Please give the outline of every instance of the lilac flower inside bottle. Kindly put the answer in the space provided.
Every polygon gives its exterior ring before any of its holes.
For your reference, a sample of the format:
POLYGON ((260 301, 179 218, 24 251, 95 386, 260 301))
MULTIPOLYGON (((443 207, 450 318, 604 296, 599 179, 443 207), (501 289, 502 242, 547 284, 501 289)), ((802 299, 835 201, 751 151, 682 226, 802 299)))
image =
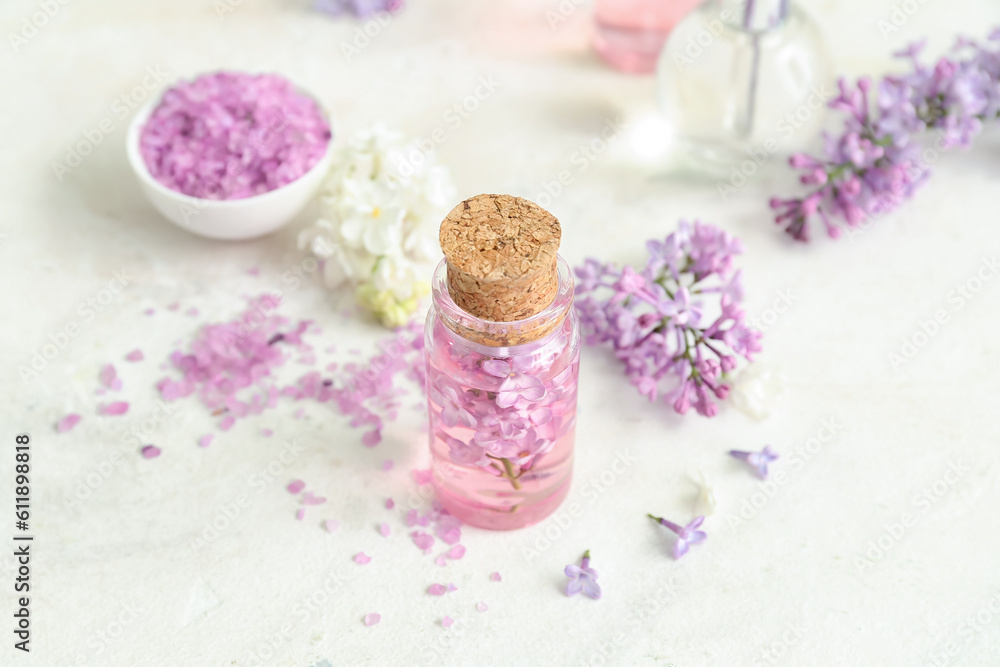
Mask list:
POLYGON ((569 267, 557 254, 562 231, 556 218, 530 201, 506 195, 480 195, 460 203, 442 222, 440 238, 445 257, 435 272, 432 283, 433 303, 426 325, 427 376, 433 480, 439 501, 449 512, 468 524, 491 529, 514 529, 534 524, 552 513, 564 499, 571 484, 580 342, 579 325, 573 305, 573 279, 569 267))

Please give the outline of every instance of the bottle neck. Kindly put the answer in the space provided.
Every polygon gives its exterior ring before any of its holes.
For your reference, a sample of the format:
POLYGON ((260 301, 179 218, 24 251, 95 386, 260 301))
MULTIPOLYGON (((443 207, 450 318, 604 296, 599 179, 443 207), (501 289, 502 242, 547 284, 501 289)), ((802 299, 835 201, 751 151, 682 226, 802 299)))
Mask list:
POLYGON ((506 322, 486 320, 469 313, 456 304, 451 295, 447 280, 447 260, 442 260, 432 278, 432 292, 433 306, 437 314, 449 329, 465 340, 487 347, 503 347, 508 348, 540 341, 557 329, 572 308, 574 292, 574 283, 571 269, 562 257, 557 258, 558 289, 553 300, 543 310, 526 319, 506 322))
POLYGON ((720 14, 725 22, 732 27, 749 32, 763 32, 773 29, 782 23, 788 16, 790 0, 716 0, 720 8, 720 14))

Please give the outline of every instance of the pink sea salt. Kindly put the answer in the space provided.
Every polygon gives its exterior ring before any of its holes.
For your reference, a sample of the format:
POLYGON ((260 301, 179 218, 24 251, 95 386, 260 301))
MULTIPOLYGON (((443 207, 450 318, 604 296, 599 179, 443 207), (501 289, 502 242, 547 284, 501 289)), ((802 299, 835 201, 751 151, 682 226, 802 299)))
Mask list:
POLYGON ((499 572, 492 572, 489 577, 491 581, 498 582, 503 581, 499 572))
POLYGON ((81 419, 79 414, 72 413, 65 416, 57 422, 56 427, 57 432, 62 433, 66 432, 74 428, 81 419))
POLYGON ((323 504, 327 502, 327 498, 315 495, 312 491, 305 493, 301 501, 303 505, 318 505, 323 504))
POLYGON ((228 415, 222 419, 219 424, 219 429, 223 431, 227 431, 233 426, 235 422, 235 417, 228 415))
POLYGON ((385 505, 386 509, 392 509, 395 507, 395 503, 393 499, 389 498, 385 500, 385 505))
POLYGON ((431 483, 433 479, 432 473, 430 469, 421 470, 415 469, 413 471, 413 478, 418 485, 426 485, 431 483))
POLYGON ((388 537, 390 534, 390 527, 388 523, 384 522, 380 524, 379 529, 380 534, 384 537, 388 537))
POLYGON ((214 438, 214 434, 207 434, 198 439, 198 446, 203 448, 207 448, 211 443, 214 438))
POLYGON ((483 602, 478 602, 476 605, 477 610, 481 612, 484 612, 488 610, 488 606, 483 602))
POLYGON ((295 518, 298 520, 303 520, 305 516, 305 508, 301 508, 296 511, 295 518))
POLYGON ((122 385, 121 381, 117 376, 116 368, 111 364, 106 364, 101 369, 99 378, 102 385, 107 388, 116 391, 121 389, 122 385))
POLYGON ((441 621, 441 625, 446 628, 451 627, 455 620, 448 616, 444 616, 441 621))
POLYGON ((434 537, 427 533, 422 531, 414 531, 411 535, 415 545, 426 552, 430 550, 435 542, 434 537))
POLYGON ((143 127, 140 138, 140 152, 152 176, 166 187, 191 196, 208 199, 239 199, 274 190, 299 178, 315 165, 325 153, 331 136, 329 123, 314 100, 298 92, 289 81, 275 74, 251 74, 236 72, 217 72, 179 83, 164 94, 162 100, 143 127))
POLYGON ((324 527, 328 532, 332 533, 336 532, 340 525, 340 521, 332 519, 328 519, 323 522, 324 527))
POLYGON ((161 453, 161 449, 154 445, 147 445, 142 447, 140 451, 143 458, 150 459, 159 457, 161 453))
POLYGON ((363 552, 359 552, 359 553, 355 555, 353 559, 355 563, 363 565, 367 564, 371 562, 371 558, 363 552))
POLYGON ((443 596, 447 591, 446 587, 441 584, 436 583, 429 586, 427 590, 427 593, 434 596, 443 596))
POLYGON ((144 356, 143 352, 139 349, 135 349, 127 354, 125 357, 126 360, 130 362, 138 362, 143 360, 144 356))
POLYGON ((394 468, 394 461, 391 459, 387 459, 383 462, 382 467, 383 471, 388 471, 394 468))
POLYGON ((101 405, 98 410, 99 414, 109 416, 119 416, 128 412, 129 408, 129 402, 119 401, 108 404, 101 405))
POLYGON ((376 429, 377 430, 372 430, 365 433, 362 438, 362 443, 367 447, 373 447, 377 445, 381 440, 381 435, 380 431, 376 429))
POLYGON ((288 492, 292 494, 296 494, 302 491, 305 487, 305 482, 301 480, 294 480, 286 486, 288 492))
POLYGON ((381 615, 377 613, 369 613, 364 618, 364 624, 369 627, 373 626, 379 623, 381 619, 381 615))
POLYGON ((454 545, 447 553, 447 557, 454 560, 461 559, 466 553, 466 547, 463 545, 454 545))

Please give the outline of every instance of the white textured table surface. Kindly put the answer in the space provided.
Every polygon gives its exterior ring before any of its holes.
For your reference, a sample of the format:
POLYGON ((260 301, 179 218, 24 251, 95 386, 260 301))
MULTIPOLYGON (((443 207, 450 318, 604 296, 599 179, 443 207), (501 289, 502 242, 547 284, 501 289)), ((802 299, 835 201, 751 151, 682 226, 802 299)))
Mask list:
MULTIPOLYGON (((315 282, 290 291, 281 276, 300 262, 294 227, 250 243, 219 243, 196 238, 164 222, 141 196, 124 159, 127 96, 152 70, 170 81, 220 67, 281 72, 316 92, 335 113, 340 134, 379 119, 418 136, 446 128, 438 158, 455 172, 460 196, 504 191, 534 199, 608 121, 622 114, 627 124, 653 107, 653 79, 621 76, 603 67, 586 48, 589 6, 552 32, 544 15, 559 2, 416 0, 348 63, 340 50, 356 26, 306 11, 306 0, 236 0, 221 19, 210 0, 71 0, 15 52, 9 39, 39 7, 35 0, 5 0, 1 12, 0 149, 0 409, 1 665, 68 665, 720 665, 1000 665, 1000 430, 997 426, 1000 278, 994 277, 959 308, 950 293, 1000 255, 1000 141, 984 135, 971 152, 944 157, 918 198, 856 239, 792 246, 770 221, 765 199, 796 187, 779 161, 724 203, 713 185, 669 178, 636 157, 627 135, 581 172, 549 208, 564 222, 563 254, 573 264, 592 254, 618 261, 640 261, 644 239, 667 234, 681 217, 711 220, 743 238, 748 313, 762 315, 784 289, 793 304, 767 329, 761 363, 786 372, 791 393, 768 420, 758 423, 729 406, 716 419, 681 418, 641 399, 602 349, 583 353, 575 484, 561 518, 511 534, 464 529, 465 558, 440 569, 407 538, 401 516, 411 499, 424 508, 409 470, 427 465, 419 411, 406 409, 377 448, 365 449, 344 418, 315 403, 296 421, 291 404, 239 424, 203 450, 194 441, 215 423, 191 398, 146 438, 164 449, 160 459, 144 460, 125 436, 154 416, 159 365, 199 321, 183 315, 190 306, 225 321, 239 313, 245 295, 285 288, 287 316, 315 318, 340 349, 371 348, 384 331, 363 319, 345 320, 315 282), (13 650, 13 435, 19 431, 33 436, 32 653, 13 650), (679 562, 644 513, 690 517, 697 469, 712 478, 720 504, 707 523, 710 539, 679 562), (767 491, 724 451, 770 443, 782 453, 783 483, 767 491), (591 548, 606 596, 600 602, 562 596, 563 567, 591 548), (98 369, 116 361, 132 410, 120 418, 96 417, 98 369), (79 332, 36 378, 22 382, 17 369, 58 332, 75 323, 79 332), (111 130, 80 166, 58 181, 51 165, 101 122, 111 130), (894 370, 887 357, 941 308, 949 318, 908 363, 894 370), (457 129, 444 121, 446 110, 474 91, 481 77, 493 77, 499 87, 457 129), (285 482, 300 477, 331 500, 299 523, 285 482), (80 309, 121 270, 131 281, 100 313, 80 309), (195 550, 194 539, 242 497, 238 513, 209 545, 195 550), (270 483, 256 483, 292 439, 301 447, 270 483), (51 425, 69 411, 85 416, 72 432, 58 436, 51 425), (459 590, 439 598, 423 593, 429 583, 452 581, 459 590), (147 354, 140 365, 120 361, 135 346, 147 354), (318 527, 322 517, 343 521, 334 536, 318 527), (375 610, 383 621, 370 629, 360 619, 375 610), (374 558, 366 567, 351 562, 362 549, 374 558), (380 520, 393 526, 388 540, 374 530, 380 520), (460 621, 448 631, 438 623, 445 614, 460 621)), ((1000 6, 991 0, 913 3, 903 27, 884 40, 876 21, 892 16, 892 1, 813 1, 807 6, 826 30, 838 72, 885 72, 888 52, 924 34, 937 54, 961 31, 979 36, 1000 22, 1000 6)))

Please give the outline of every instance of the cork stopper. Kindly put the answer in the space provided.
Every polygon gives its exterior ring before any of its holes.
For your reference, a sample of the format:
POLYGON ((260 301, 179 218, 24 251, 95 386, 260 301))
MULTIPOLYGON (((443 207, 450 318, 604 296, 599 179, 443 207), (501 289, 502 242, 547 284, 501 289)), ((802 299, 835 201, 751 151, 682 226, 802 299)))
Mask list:
POLYGON ((526 319, 540 312, 550 305, 558 292, 559 285, 556 261, 561 235, 560 223, 551 213, 524 199, 508 195, 482 194, 462 202, 447 215, 440 228, 440 243, 447 262, 447 282, 450 295, 460 308, 480 319, 496 322, 509 322, 526 319))

